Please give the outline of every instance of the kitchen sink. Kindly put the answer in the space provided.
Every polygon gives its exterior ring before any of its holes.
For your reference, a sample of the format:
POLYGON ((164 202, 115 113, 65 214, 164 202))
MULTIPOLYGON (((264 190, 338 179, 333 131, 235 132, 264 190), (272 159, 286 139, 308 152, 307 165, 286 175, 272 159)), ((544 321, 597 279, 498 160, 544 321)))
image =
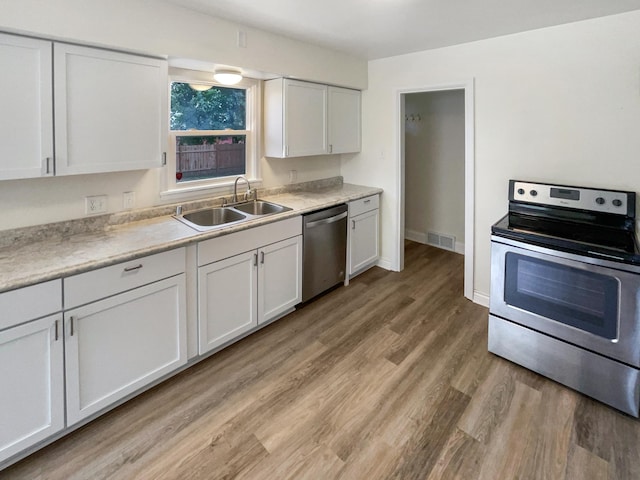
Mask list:
POLYGON ((269 202, 258 200, 255 200, 229 206, 208 208, 184 214, 175 215, 174 218, 199 231, 206 231, 221 227, 246 221, 267 215, 274 214, 291 210, 291 208, 269 202))
POLYGON ((197 230, 208 230, 214 227, 227 225, 239 222, 246 219, 246 215, 227 207, 215 207, 192 212, 183 215, 179 215, 175 217, 177 219, 197 230))
POLYGON ((233 207, 234 209, 250 215, 257 216, 272 214, 290 210, 291 209, 280 205, 268 202, 259 200, 255 200, 249 202, 240 204, 233 207))

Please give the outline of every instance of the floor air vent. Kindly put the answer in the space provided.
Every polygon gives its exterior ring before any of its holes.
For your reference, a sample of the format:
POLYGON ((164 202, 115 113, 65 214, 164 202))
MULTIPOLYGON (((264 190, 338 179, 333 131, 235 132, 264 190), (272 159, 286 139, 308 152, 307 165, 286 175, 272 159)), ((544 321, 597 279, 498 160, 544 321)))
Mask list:
POLYGON ((427 232, 427 243, 431 245, 455 252, 455 237, 453 236, 440 234, 433 232, 427 232))

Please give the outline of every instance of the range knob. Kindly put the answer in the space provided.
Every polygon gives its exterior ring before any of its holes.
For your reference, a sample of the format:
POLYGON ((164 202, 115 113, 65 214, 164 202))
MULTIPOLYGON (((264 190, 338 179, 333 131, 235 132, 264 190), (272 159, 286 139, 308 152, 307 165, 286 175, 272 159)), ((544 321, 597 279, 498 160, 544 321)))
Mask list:
POLYGON ((531 190, 530 193, 530 195, 534 197, 538 195, 538 192, 535 190, 531 190))
POLYGON ((612 202, 613 205, 617 207, 620 207, 622 205, 622 201, 619 199, 614 199, 612 202))
POLYGON ((525 194, 525 190, 523 188, 519 188, 517 191, 517 192, 519 195, 523 195, 525 194))
POLYGON ((603 205, 605 203, 605 199, 602 197, 597 197, 596 200, 595 200, 598 205, 603 205))

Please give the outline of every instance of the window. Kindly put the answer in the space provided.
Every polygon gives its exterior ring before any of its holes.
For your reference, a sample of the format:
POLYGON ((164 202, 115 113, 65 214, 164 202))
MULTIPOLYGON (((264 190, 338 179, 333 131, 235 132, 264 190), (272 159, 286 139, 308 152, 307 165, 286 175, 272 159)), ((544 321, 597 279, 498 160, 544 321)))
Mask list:
POLYGON ((227 187, 241 174, 254 182, 258 180, 257 143, 256 125, 258 98, 258 82, 249 79, 230 87, 200 80, 201 74, 193 77, 177 76, 170 78, 170 102, 168 146, 166 174, 166 190, 162 195, 227 187), (191 85, 207 85, 207 90, 194 89, 191 85))

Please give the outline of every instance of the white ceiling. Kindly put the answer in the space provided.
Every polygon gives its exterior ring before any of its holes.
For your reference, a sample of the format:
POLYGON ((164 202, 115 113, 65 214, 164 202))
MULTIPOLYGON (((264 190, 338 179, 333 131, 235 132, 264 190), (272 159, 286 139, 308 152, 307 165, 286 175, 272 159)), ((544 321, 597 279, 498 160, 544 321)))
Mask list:
POLYGON ((380 58, 479 40, 518 32, 640 9, 640 0, 315 0, 167 0, 171 3, 204 13, 369 59, 380 58))

